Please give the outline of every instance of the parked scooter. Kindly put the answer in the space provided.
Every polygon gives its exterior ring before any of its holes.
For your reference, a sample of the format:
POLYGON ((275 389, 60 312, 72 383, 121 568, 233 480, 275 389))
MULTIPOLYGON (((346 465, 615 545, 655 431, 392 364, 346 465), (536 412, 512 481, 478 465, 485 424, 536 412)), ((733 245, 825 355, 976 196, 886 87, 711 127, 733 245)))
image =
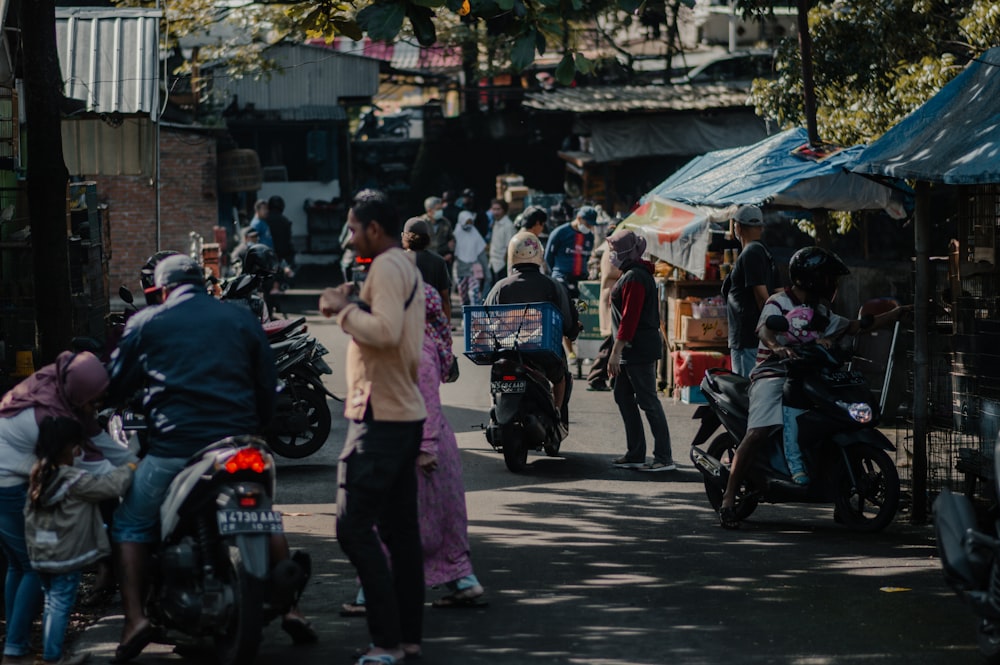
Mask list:
MULTIPOLYGON (((759 503, 833 503, 835 520, 856 531, 875 532, 890 524, 899 506, 900 488, 898 472, 888 452, 896 449, 877 428, 878 418, 871 393, 861 372, 845 370, 841 359, 822 346, 813 343, 796 347, 799 357, 783 361, 789 369, 785 387, 785 403, 808 410, 798 417, 800 447, 811 482, 805 486, 793 482, 785 462, 781 427, 775 429, 737 495, 735 510, 740 521, 751 515, 759 503)), ((707 497, 715 510, 719 511, 736 447, 745 435, 749 406, 748 379, 715 367, 707 371, 700 387, 709 404, 699 407, 693 416, 702 423, 691 445, 690 457, 702 473, 707 497), (721 425, 726 429, 713 439, 706 450, 701 447, 721 425)), ((774 330, 787 330, 788 321, 782 316, 768 318, 767 326, 774 330)))
POLYGON ((283 533, 282 516, 272 505, 275 483, 275 463, 263 442, 255 437, 242 436, 223 439, 198 452, 172 482, 161 510, 161 538, 155 550, 146 612, 152 622, 166 632, 166 640, 171 642, 170 631, 211 641, 219 665, 241 665, 254 661, 266 623, 287 612, 305 587, 310 567, 306 556, 299 554, 272 567, 270 552, 271 535, 283 533))
MULTIPOLYGON (((532 363, 542 354, 557 355, 562 338, 562 319, 556 307, 550 303, 525 303, 527 304, 470 306, 464 308, 467 356, 477 364, 492 364, 490 389, 493 403, 485 433, 487 440, 496 451, 503 453, 505 464, 510 471, 517 473, 526 469, 528 450, 543 450, 549 457, 558 455, 561 443, 569 432, 554 401, 551 382, 532 363)), ((562 407, 568 402, 571 381, 567 380, 567 391, 562 407)))
MULTIPOLYGON (((972 503, 968 498, 944 488, 933 504, 933 514, 938 553, 941 560, 945 579, 958 596, 969 604, 977 618, 976 633, 979 650, 990 665, 1000 665, 1000 539, 997 534, 1000 527, 995 508, 991 511, 989 528, 981 527, 972 503)), ((1000 479, 1000 442, 994 448, 994 479, 1000 479)))

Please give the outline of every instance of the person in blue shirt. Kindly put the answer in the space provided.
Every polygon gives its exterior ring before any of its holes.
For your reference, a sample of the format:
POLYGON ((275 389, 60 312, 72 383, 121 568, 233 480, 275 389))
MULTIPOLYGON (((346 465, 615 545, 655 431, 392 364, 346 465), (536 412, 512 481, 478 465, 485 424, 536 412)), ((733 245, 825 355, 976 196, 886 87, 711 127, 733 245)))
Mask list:
POLYGON ((269 213, 269 206, 266 200, 261 199, 256 201, 255 206, 255 215, 250 223, 250 227, 258 233, 258 242, 266 245, 274 250, 274 242, 270 228, 267 220, 269 213))
POLYGON ((588 269, 587 265, 594 247, 594 237, 593 228, 597 225, 598 214, 596 208, 589 206, 583 206, 578 211, 575 219, 556 228, 549 237, 543 258, 551 269, 552 277, 565 286, 571 299, 578 297, 578 282, 588 278, 588 269))

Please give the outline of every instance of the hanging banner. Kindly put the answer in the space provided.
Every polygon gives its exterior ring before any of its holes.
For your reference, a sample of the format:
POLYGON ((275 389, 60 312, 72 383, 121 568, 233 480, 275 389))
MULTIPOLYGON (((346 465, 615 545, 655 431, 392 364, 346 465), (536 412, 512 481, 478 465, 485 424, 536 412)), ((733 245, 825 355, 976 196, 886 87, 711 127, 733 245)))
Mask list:
POLYGON ((706 256, 710 239, 709 220, 706 215, 693 207, 650 194, 641 205, 620 224, 618 228, 628 228, 644 236, 647 242, 647 251, 659 259, 677 268, 687 271, 700 279, 704 279, 706 256))

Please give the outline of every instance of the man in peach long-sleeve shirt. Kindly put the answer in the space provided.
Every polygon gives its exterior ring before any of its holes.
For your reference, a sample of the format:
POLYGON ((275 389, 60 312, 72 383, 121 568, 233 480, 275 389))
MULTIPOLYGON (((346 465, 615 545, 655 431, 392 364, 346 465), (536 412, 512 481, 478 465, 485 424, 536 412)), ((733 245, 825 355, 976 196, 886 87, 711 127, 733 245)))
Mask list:
POLYGON ((366 598, 366 612, 372 645, 366 655, 373 659, 391 657, 397 661, 420 654, 424 597, 423 563, 417 511, 417 484, 415 469, 426 411, 418 386, 418 367, 423 343, 425 302, 422 278, 412 259, 397 245, 401 230, 398 215, 384 193, 366 189, 358 194, 349 213, 350 243, 359 256, 373 259, 358 300, 353 297, 351 284, 323 290, 319 308, 326 317, 336 315, 339 325, 353 338, 348 346, 346 366, 348 393, 345 402, 345 416, 351 420, 338 471, 337 536, 343 550, 357 570, 366 598), (389 550, 391 570, 379 543, 379 535, 389 550))

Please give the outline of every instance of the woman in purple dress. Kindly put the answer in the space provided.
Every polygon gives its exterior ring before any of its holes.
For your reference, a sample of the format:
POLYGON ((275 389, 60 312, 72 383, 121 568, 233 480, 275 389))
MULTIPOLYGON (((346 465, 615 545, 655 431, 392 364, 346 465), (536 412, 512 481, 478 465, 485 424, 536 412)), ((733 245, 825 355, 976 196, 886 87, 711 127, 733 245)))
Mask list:
MULTIPOLYGON (((425 334, 419 371, 419 386, 427 411, 420 451, 417 461, 418 493, 418 511, 424 559, 425 584, 432 587, 444 586, 449 592, 431 604, 437 608, 484 607, 484 590, 473 572, 467 533, 467 516, 460 454, 455 435, 442 411, 439 390, 440 384, 449 377, 454 357, 449 322, 443 312, 440 294, 432 287, 425 284, 426 319, 425 334)), ((343 604, 341 612, 342 616, 365 616, 363 591, 359 589, 355 602, 343 604)))

